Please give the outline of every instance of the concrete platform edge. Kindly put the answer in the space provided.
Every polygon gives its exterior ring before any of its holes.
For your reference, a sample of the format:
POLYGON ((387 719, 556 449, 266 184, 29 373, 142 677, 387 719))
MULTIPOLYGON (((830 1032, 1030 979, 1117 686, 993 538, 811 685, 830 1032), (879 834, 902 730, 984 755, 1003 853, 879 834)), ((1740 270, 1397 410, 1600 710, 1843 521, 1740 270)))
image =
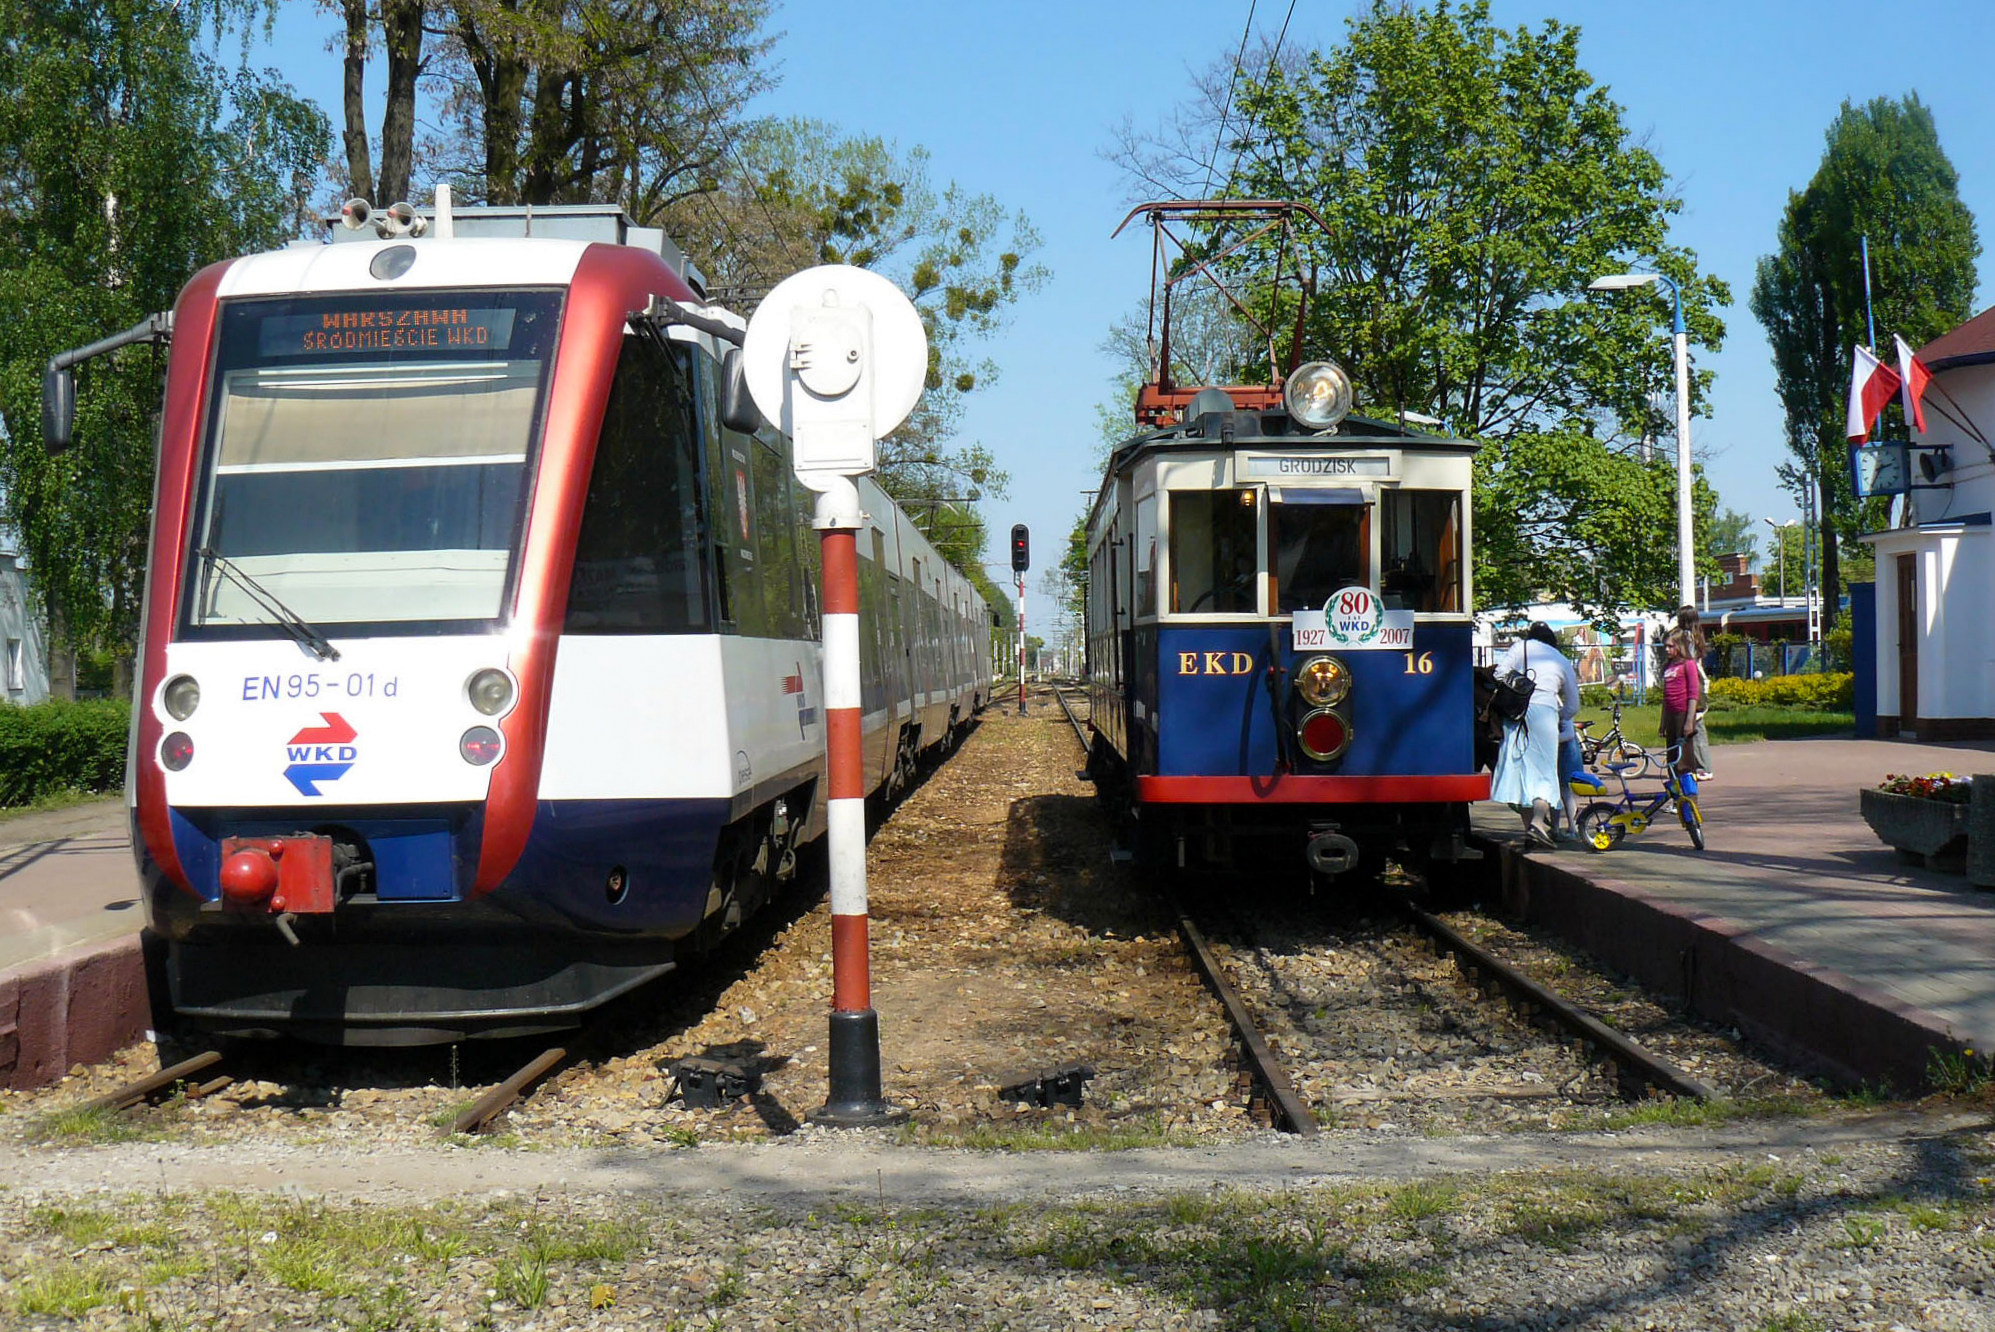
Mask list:
POLYGON ((59 1081, 74 1064, 95 1062, 144 1037, 151 1020, 139 937, 132 936, 76 949, 0 971, 0 1087, 23 1091, 59 1081))
POLYGON ((1926 1088, 1934 1054, 1995 1048, 1995 1032, 1956 1032, 1944 1019, 1750 935, 1744 926, 1725 918, 1681 907, 1650 891, 1553 859, 1528 856, 1508 842, 1498 848, 1502 901, 1511 916, 1544 926, 1657 995, 1679 1001, 1700 1017, 1734 1028, 1769 1051, 1845 1087, 1886 1087, 1900 1093, 1926 1088))

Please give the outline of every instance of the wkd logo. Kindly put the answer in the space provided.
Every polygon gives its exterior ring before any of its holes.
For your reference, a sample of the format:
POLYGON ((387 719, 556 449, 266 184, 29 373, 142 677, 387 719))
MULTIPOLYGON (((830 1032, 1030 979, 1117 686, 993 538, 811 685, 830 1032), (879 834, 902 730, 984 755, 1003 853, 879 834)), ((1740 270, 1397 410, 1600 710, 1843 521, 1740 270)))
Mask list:
POLYGON ((325 726, 304 728, 292 737, 285 750, 289 763, 283 774, 303 796, 312 797, 323 795, 316 783, 336 780, 344 775, 357 759, 357 748, 352 743, 358 732, 337 713, 320 713, 325 726))

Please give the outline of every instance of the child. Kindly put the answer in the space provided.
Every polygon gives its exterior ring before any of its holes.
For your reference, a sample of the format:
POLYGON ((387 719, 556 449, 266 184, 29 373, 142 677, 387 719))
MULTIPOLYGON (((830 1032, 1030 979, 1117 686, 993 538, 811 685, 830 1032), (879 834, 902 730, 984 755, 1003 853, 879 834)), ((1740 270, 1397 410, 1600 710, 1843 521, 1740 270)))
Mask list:
POLYGON ((1698 715, 1702 697, 1702 677, 1699 665, 1692 655, 1692 641, 1688 634, 1680 630, 1670 633, 1666 641, 1667 663, 1664 673, 1663 704, 1661 715, 1661 733, 1666 748, 1671 749, 1674 770, 1680 773, 1694 772, 1697 764, 1690 744, 1698 729, 1698 715))

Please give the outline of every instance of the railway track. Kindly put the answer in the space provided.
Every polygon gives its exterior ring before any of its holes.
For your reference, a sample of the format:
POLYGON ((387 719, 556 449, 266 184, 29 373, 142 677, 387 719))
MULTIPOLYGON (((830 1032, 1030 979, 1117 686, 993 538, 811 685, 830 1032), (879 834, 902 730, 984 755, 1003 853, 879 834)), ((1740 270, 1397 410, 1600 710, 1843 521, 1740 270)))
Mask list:
MULTIPOLYGON (((1468 985, 1486 998, 1499 998, 1527 1026, 1554 1034, 1561 1046, 1569 1045, 1610 1069, 1615 1094, 1632 1101, 1656 1093, 1698 1100, 1712 1099, 1714 1090, 1679 1067, 1571 1003, 1432 914, 1395 899, 1391 910, 1429 942, 1437 954, 1450 957, 1468 985)), ((1225 1013, 1251 1081, 1253 1102, 1275 1128, 1307 1137, 1316 1134, 1319 1121, 1274 1051, 1277 1044, 1293 1047, 1298 1041, 1273 1039, 1255 1006, 1232 978, 1228 963, 1181 901, 1173 901, 1179 935, 1193 964, 1225 1013)), ((1055 688, 1055 694, 1085 753, 1087 736, 1065 690, 1055 688)), ((1255 969, 1273 978, 1281 969, 1262 948, 1250 942, 1241 947, 1256 956, 1255 969)), ((1404 976, 1404 969, 1381 953, 1387 971, 1404 976)), ((1251 930, 1235 925, 1232 932, 1251 939, 1251 930)))
MULTIPOLYGON (((74 1108, 77 1113, 121 1113, 174 1098, 194 1100, 213 1095, 235 1084, 241 1072, 230 1068, 230 1056, 222 1050, 209 1050, 121 1085, 74 1108)), ((455 1114, 447 1130, 453 1135, 483 1132, 492 1122, 525 1097, 568 1059, 568 1049, 554 1046, 536 1055, 511 1075, 494 1084, 455 1114)))

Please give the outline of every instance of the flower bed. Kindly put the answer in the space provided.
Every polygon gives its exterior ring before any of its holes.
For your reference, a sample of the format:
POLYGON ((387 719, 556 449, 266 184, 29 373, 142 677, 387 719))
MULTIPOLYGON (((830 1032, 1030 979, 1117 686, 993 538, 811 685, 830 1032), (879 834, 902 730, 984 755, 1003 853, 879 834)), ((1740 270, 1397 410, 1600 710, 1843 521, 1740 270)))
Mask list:
POLYGON ((1880 786, 1859 792, 1862 817, 1883 842, 1934 867, 1957 870, 1963 867, 1967 844, 1972 782, 1945 772, 1919 776, 1890 774, 1880 786))

